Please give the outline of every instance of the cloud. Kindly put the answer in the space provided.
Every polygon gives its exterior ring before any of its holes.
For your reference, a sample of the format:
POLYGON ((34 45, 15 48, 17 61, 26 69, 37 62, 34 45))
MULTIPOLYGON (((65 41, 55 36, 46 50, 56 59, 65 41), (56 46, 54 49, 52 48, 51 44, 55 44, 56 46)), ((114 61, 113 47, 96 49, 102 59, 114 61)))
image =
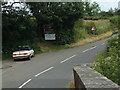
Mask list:
POLYGON ((110 8, 114 9, 115 8, 120 8, 120 3, 118 6, 118 2, 120 2, 120 0, 90 0, 91 2, 95 2, 94 1, 98 3, 101 9, 101 10, 106 11, 110 10, 110 8))
POLYGON ((120 0, 91 0, 93 3, 93 1, 98 2, 119 2, 120 0))

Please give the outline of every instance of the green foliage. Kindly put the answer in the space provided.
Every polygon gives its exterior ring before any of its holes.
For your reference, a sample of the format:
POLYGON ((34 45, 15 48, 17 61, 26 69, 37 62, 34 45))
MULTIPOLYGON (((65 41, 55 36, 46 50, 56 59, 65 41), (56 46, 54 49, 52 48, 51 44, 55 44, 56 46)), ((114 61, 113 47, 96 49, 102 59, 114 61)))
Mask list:
POLYGON ((99 4, 95 2, 93 2, 91 6, 92 10, 92 15, 94 16, 98 15, 98 13, 100 10, 99 4))
POLYGON ((36 53, 39 52, 40 52, 40 48, 38 44, 39 41, 44 39, 44 25, 47 24, 51 26, 56 32, 56 39, 55 44, 63 45, 66 44, 72 43, 74 40, 74 33, 73 26, 75 21, 82 17, 83 9, 83 3, 67 2, 62 3, 64 2, 57 3, 59 2, 53 3, 55 2, 50 2, 34 3, 36 2, 28 3, 27 1, 26 6, 27 4, 30 9, 31 15, 25 10, 26 5, 24 8, 13 7, 14 2, 9 5, 6 3, 2 3, 3 11, 2 9, 3 16, 2 14, 3 24, 3 33, 2 31, 3 39, 3 46, 2 51, 3 55, 9 54, 9 57, 16 48, 17 46, 21 45, 25 45, 27 44, 33 47, 34 48, 36 53))
POLYGON ((84 21, 81 19, 80 19, 76 21, 74 25, 74 30, 73 28, 74 32, 74 41, 78 41, 78 40, 86 38, 93 35, 94 36, 95 35, 99 35, 107 32, 111 30, 112 28, 110 25, 110 24, 109 20, 95 20, 97 21, 91 20, 84 20, 84 21), (96 31, 91 31, 93 25, 94 26, 95 26, 96 31))
POLYGON ((107 20, 102 20, 92 21, 88 20, 90 21, 86 21, 84 25, 85 28, 88 33, 88 34, 93 35, 99 35, 106 32, 111 30, 113 27, 110 26, 110 22, 107 20), (92 26, 95 26, 96 31, 91 31, 92 26))
POLYGON ((118 54, 120 53, 119 43, 118 40, 120 38, 116 37, 108 41, 107 46, 107 48, 105 52, 99 55, 97 59, 96 58, 95 63, 97 63, 97 66, 93 66, 93 68, 107 77, 119 85, 120 85, 120 77, 119 79, 120 75, 120 69, 119 71, 120 65, 120 58, 118 54))
POLYGON ((84 2, 84 15, 87 16, 94 16, 98 15, 98 13, 100 10, 99 4, 95 3, 97 2, 90 3, 92 2, 84 2))
POLYGON ((17 11, 12 7, 9 7, 9 10, 5 8, 3 11, 2 18, 2 22, 3 20, 2 25, 2 50, 3 60, 6 57, 11 57, 13 51, 15 51, 18 46, 21 45, 28 45, 33 46, 34 49, 35 47, 35 52, 38 52, 40 48, 37 44, 37 43, 39 40, 39 38, 37 38, 38 34, 37 29, 36 19, 33 17, 26 15, 25 17, 24 14, 17 11), (33 43, 35 44, 37 45, 33 45, 33 43))
POLYGON ((93 22, 88 22, 86 23, 85 24, 85 30, 86 30, 88 34, 95 34, 96 31, 91 31, 93 25, 94 27, 95 25, 95 23, 93 22))
POLYGON ((85 31, 83 20, 79 19, 79 20, 75 22, 74 27, 74 40, 77 41, 81 39, 83 39, 87 37, 88 35, 86 29, 85 31))
POLYGON ((84 16, 84 19, 87 20, 104 20, 110 18, 107 16, 84 16))
POLYGON ((120 21, 120 17, 118 16, 114 16, 109 19, 111 23, 112 26, 116 28, 119 28, 120 30, 120 24, 119 26, 120 22, 119 19, 120 21))
POLYGON ((84 19, 87 20, 98 20, 101 19, 97 16, 84 16, 84 19))
POLYGON ((51 50, 55 50, 68 49, 69 47, 69 45, 65 44, 67 45, 55 45, 50 47, 51 50))
POLYGON ((35 16, 37 21, 38 27, 42 27, 37 29, 39 30, 40 34, 41 33, 40 37, 43 38, 44 30, 43 26, 46 24, 50 25, 52 26, 55 31, 56 29, 56 41, 55 43, 60 45, 61 43, 61 45, 68 44, 72 42, 73 42, 74 39, 73 34, 74 36, 73 27, 75 21, 82 17, 83 11, 83 2, 75 3, 77 2, 55 2, 57 3, 52 2, 34 3, 36 2, 32 3, 34 2, 30 3, 27 3, 30 8, 30 9, 33 14, 33 16, 35 16))
POLYGON ((110 9, 107 13, 108 16, 113 16, 114 14, 114 12, 112 8, 110 8, 110 9))
POLYGON ((3 19, 2 17, 3 21, 3 33, 2 31, 3 37, 3 52, 6 51, 12 51, 9 49, 12 49, 18 45, 19 44, 23 44, 24 42, 28 42, 28 41, 32 43, 33 42, 35 41, 35 37, 37 36, 36 28, 37 24, 35 23, 35 19, 32 18, 28 16, 22 17, 24 16, 15 16, 7 15, 3 14, 3 19))
POLYGON ((74 27, 74 40, 77 41, 81 39, 83 39, 92 35, 94 36, 95 35, 99 35, 107 32, 111 30, 112 28, 110 25, 110 24, 109 20, 96 20, 98 21, 90 20, 84 20, 84 21, 80 19, 79 20, 75 22, 74 27), (91 31, 92 26, 95 26, 96 31, 91 31))
POLYGON ((99 14, 100 17, 104 19, 105 17, 107 19, 117 15, 119 15, 120 10, 117 8, 114 9, 114 11, 111 7, 109 11, 101 11, 99 14))
POLYGON ((119 46, 118 41, 119 37, 115 37, 117 38, 114 38, 108 41, 107 46, 107 52, 111 52, 108 50, 111 50, 111 48, 116 48, 116 50, 119 46))
POLYGON ((95 27, 96 25, 96 34, 99 35, 103 33, 105 33, 109 31, 115 29, 109 24, 111 23, 107 20, 102 20, 104 21, 100 20, 102 21, 96 22, 95 27))
POLYGON ((56 37, 57 39, 58 40, 54 43, 58 45, 63 45, 72 43, 74 40, 73 36, 73 32, 70 31, 72 30, 69 30, 65 29, 67 30, 63 32, 63 31, 60 32, 59 30, 59 34, 58 32, 56 37), (68 33, 69 33, 69 34, 68 35, 68 33))
POLYGON ((105 28, 109 26, 106 26, 109 24, 105 23, 106 27, 104 25, 98 26, 100 25, 97 26, 96 22, 94 23, 92 22, 84 24, 83 20, 80 19, 83 18, 83 14, 86 13, 85 15, 90 15, 90 18, 91 16, 93 20, 97 20, 99 18, 96 16, 99 10, 99 6, 98 4, 94 2, 93 4, 87 3, 86 4, 86 11, 84 11, 85 6, 83 2, 38 2, 26 2, 25 6, 25 7, 13 7, 14 3, 18 3, 21 4, 21 2, 15 2, 10 5, 6 3, 2 3, 2 15, 3 31, 2 29, 3 40, 2 45, 3 43, 3 48, 2 50, 4 55, 7 54, 11 55, 11 53, 15 50, 17 46, 21 45, 25 45, 27 44, 33 47, 34 48, 36 53, 41 52, 38 43, 43 40, 44 40, 44 25, 50 25, 55 30, 56 36, 56 41, 54 41, 54 44, 61 45, 69 44, 75 41, 77 41, 81 39, 83 39, 89 36, 89 35, 100 34, 105 32, 109 30, 105 28), (90 30, 92 26, 96 26, 97 30, 96 33, 91 32, 90 30), (31 10, 27 11, 26 12, 27 9, 28 8, 31 10), (103 28, 100 27, 104 26, 103 28), (28 6, 27 8, 26 6, 26 5, 28 6))

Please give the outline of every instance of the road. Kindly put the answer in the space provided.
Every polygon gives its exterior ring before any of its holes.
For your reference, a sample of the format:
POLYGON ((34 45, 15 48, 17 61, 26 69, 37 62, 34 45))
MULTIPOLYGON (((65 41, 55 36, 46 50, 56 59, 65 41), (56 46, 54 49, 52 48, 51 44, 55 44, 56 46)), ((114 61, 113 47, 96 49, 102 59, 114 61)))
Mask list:
POLYGON ((73 75, 73 66, 75 65, 92 62, 92 60, 96 58, 98 54, 99 53, 105 49, 105 46, 106 42, 109 38, 102 40, 89 44, 82 46, 72 48, 58 51, 46 53, 41 54, 34 57, 29 61, 18 61, 17 64, 13 65, 13 67, 5 69, 3 69, 2 76, 2 84, 3 88, 67 88, 70 86, 68 85, 71 80, 72 82, 74 78, 73 75))

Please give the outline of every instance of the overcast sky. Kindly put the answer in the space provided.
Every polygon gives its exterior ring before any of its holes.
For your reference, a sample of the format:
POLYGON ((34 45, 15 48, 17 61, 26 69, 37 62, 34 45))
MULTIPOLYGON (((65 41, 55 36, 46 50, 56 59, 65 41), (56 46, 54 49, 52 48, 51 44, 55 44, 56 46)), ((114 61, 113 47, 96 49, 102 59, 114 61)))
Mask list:
MULTIPOLYGON (((107 11, 110 10, 110 8, 113 8, 114 9, 114 8, 118 8, 119 7, 120 10, 120 5, 118 5, 118 2, 120 2, 120 0, 89 0, 92 1, 93 3, 94 1, 97 2, 101 8, 102 11, 107 11)), ((6 1, 17 1, 17 2, 21 0, 6 0, 6 1)), ((67 0, 68 2, 72 0, 67 0)), ((32 0, 28 0, 28 1, 32 1, 32 0)), ((37 0, 33 0, 33 1, 37 1, 37 0)), ((38 0, 38 1, 42 1, 42 0, 38 0)), ((24 0, 23 0, 24 1, 24 0)), ((47 1, 47 0, 46 0, 47 1)), ((49 0, 48 1, 49 1, 49 0)), ((52 1, 52 0, 51 0, 52 1)), ((54 0, 53 0, 54 1, 54 0)), ((64 0, 63 0, 64 1, 64 0)), ((65 1, 66 1, 66 0, 65 1)), ((74 1, 74 0, 73 1, 74 1)), ((76 0, 77 1, 77 0, 76 0)), ((79 0, 78 1, 79 1, 79 0)), ((83 0, 84 1, 84 0, 83 0)), ((119 4, 120 4, 120 3, 119 4)))
MULTIPOLYGON (((97 2, 101 8, 101 10, 103 10, 103 11, 108 11, 110 8, 113 8, 114 9, 114 8, 118 8, 118 6, 120 6, 120 5, 118 5, 118 3, 120 0, 92 0, 92 3, 93 1, 97 2)), ((120 3, 119 4, 120 4, 120 3)))

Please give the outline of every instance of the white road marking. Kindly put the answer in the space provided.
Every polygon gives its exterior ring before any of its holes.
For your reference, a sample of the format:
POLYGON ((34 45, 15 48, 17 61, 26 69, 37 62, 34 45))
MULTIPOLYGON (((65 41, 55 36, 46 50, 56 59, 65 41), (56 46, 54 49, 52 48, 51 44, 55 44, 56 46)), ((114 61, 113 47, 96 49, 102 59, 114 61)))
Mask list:
POLYGON ((65 62, 70 59, 76 56, 77 55, 74 55, 60 62, 61 63, 65 62))
POLYGON ((106 44, 104 43, 100 44, 102 45, 106 44))
POLYGON ((28 80, 19 87, 20 88, 24 87, 27 83, 28 83, 33 79, 30 79, 28 80))
POLYGON ((96 46, 95 46, 91 48, 90 49, 90 50, 96 48, 96 46))
POLYGON ((35 75, 35 77, 36 77, 50 70, 54 68, 55 67, 51 67, 35 75))
POLYGON ((83 53, 93 49, 97 47, 95 45, 94 47, 84 50, 83 53))
POLYGON ((89 50, 90 49, 87 49, 83 51, 83 53, 89 50))

